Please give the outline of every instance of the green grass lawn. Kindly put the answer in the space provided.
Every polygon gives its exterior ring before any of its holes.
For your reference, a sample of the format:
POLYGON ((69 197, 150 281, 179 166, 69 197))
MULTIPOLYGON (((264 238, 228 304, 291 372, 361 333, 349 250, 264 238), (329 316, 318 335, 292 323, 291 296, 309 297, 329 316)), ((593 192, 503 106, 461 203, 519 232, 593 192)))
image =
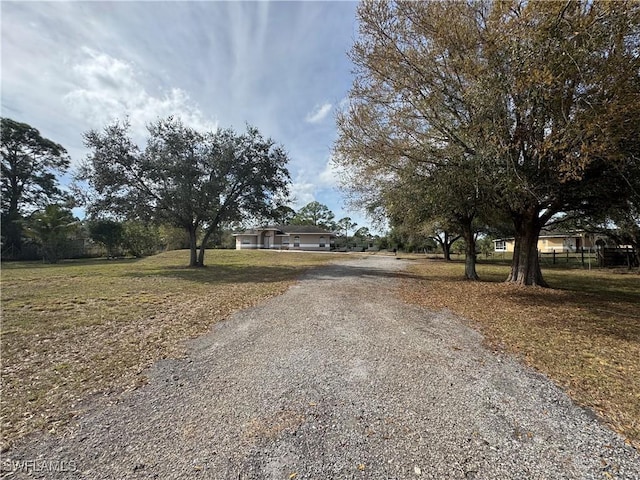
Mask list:
POLYGON ((463 281, 464 263, 448 262, 412 257, 414 261, 410 272, 413 276, 404 282, 403 295, 409 301, 435 309, 446 308, 470 320, 472 326, 480 329, 491 346, 513 353, 560 384, 579 403, 593 409, 607 422, 636 446, 640 448, 640 274, 624 269, 615 270, 543 268, 543 275, 552 288, 524 287, 504 284, 509 272, 509 266, 496 261, 480 263, 477 270, 482 282, 463 281))
POLYGON ((206 332, 213 324, 240 309, 282 292, 305 270, 329 262, 334 256, 325 254, 279 252, 211 250, 205 256, 206 269, 187 268, 189 251, 173 251, 143 259, 65 261, 55 266, 36 262, 3 263, 1 275, 2 311, 1 340, 2 368, 2 395, 0 402, 2 429, 2 448, 33 430, 45 429, 52 432, 59 430, 77 413, 86 398, 134 388, 144 381, 141 372, 158 359, 183 355, 185 340, 206 332))

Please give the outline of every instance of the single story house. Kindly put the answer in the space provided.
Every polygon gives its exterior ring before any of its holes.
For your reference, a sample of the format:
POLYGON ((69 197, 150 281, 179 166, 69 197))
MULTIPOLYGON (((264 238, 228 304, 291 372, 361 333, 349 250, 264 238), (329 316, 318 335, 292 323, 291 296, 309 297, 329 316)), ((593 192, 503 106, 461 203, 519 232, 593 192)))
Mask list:
MULTIPOLYGON (((596 247, 597 238, 583 231, 566 232, 562 232, 542 230, 539 236, 537 245, 538 251, 544 253, 559 252, 578 252, 582 249, 592 249, 596 247)), ((494 252, 514 252, 515 238, 494 239, 494 252)))
POLYGON ((237 250, 248 249, 264 249, 287 250, 314 251, 330 251, 335 236, 333 233, 316 226, 298 225, 276 225, 262 227, 235 234, 237 250))

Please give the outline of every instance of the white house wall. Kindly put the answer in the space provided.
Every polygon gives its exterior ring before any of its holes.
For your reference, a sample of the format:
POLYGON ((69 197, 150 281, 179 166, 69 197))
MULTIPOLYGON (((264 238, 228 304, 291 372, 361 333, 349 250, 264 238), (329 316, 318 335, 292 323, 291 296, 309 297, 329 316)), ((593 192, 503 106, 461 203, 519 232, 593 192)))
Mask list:
MULTIPOLYGON (((330 236, 324 234, 324 247, 320 247, 320 237, 323 235, 315 234, 293 234, 288 236, 270 236, 269 246, 268 249, 277 250, 293 250, 316 251, 330 251, 330 236), (294 246, 294 239, 297 235, 300 239, 299 246, 294 246), (289 243, 287 244, 287 238, 289 243)), ((264 249, 264 244, 262 240, 262 235, 238 235, 236 238, 236 250, 247 249, 264 249)))
MULTIPOLYGON (((544 253, 559 252, 576 252, 583 248, 587 249, 595 247, 595 243, 592 237, 580 236, 540 236, 538 240, 537 247, 538 251, 544 253), (579 241, 580 247, 577 246, 579 241)), ((514 252, 514 239, 499 240, 494 240, 494 252, 514 252), (501 241, 504 245, 504 249, 499 249, 498 246, 501 241)))
POLYGON ((301 250, 324 251, 330 251, 330 236, 326 235, 314 234, 289 234, 289 250, 301 250), (295 244, 294 239, 297 235, 300 239, 299 247, 296 247, 295 244), (320 247, 320 238, 323 235, 325 247, 320 247))
POLYGON ((257 236, 253 235, 238 235, 236 238, 236 250, 247 249, 255 249, 259 248, 257 241, 257 236))

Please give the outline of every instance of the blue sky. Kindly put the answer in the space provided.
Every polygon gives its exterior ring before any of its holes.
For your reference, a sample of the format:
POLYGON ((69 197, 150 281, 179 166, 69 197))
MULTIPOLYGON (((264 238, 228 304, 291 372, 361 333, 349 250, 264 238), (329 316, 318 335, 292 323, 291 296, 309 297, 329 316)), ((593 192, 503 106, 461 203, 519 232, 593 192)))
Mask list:
POLYGON ((87 153, 82 144, 82 133, 128 115, 137 140, 143 145, 146 124, 161 116, 178 115, 196 128, 232 127, 241 132, 247 122, 283 145, 289 153, 296 209, 314 199, 327 205, 339 218, 349 215, 361 225, 367 223, 360 213, 346 210, 331 163, 331 148, 336 136, 335 112, 345 100, 352 83, 351 63, 347 55, 357 35, 356 2, 16 2, 2 1, 2 73, 2 116, 31 124, 47 137, 65 146, 76 165, 87 153))

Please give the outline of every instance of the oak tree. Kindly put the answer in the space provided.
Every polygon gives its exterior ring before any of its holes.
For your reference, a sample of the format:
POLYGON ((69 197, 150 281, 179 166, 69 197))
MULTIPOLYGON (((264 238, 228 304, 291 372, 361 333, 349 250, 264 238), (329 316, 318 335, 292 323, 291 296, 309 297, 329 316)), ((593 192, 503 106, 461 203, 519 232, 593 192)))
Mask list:
MULTIPOLYGON (((515 233, 515 252, 508 281, 530 285, 545 285, 538 261, 537 242, 540 230, 548 221, 561 212, 589 212, 629 195, 622 179, 626 165, 639 159, 640 109, 640 4, 629 2, 532 2, 516 0, 499 2, 435 2, 365 2, 359 6, 360 35, 351 53, 356 73, 348 108, 338 117, 339 135, 335 150, 338 163, 352 172, 349 187, 359 193, 366 205, 385 182, 398 180, 399 172, 413 169, 422 173, 416 181, 445 172, 463 172, 469 162, 492 190, 487 201, 510 217, 515 233)), ((449 197, 455 209, 464 195, 449 197)))
POLYGON ((205 244, 225 223, 241 221, 246 218, 265 218, 287 197, 290 178, 286 165, 288 161, 287 153, 271 139, 265 139, 256 128, 248 126, 245 133, 239 134, 230 129, 207 132, 201 132, 185 125, 178 119, 170 117, 148 125, 149 136, 146 148, 142 151, 129 137, 127 123, 118 122, 108 126, 102 132, 93 130, 85 133, 85 144, 92 152, 79 173, 78 179, 87 181, 91 191, 87 198, 89 213, 107 211, 123 217, 154 220, 181 228, 189 235, 190 266, 204 266, 205 244))

